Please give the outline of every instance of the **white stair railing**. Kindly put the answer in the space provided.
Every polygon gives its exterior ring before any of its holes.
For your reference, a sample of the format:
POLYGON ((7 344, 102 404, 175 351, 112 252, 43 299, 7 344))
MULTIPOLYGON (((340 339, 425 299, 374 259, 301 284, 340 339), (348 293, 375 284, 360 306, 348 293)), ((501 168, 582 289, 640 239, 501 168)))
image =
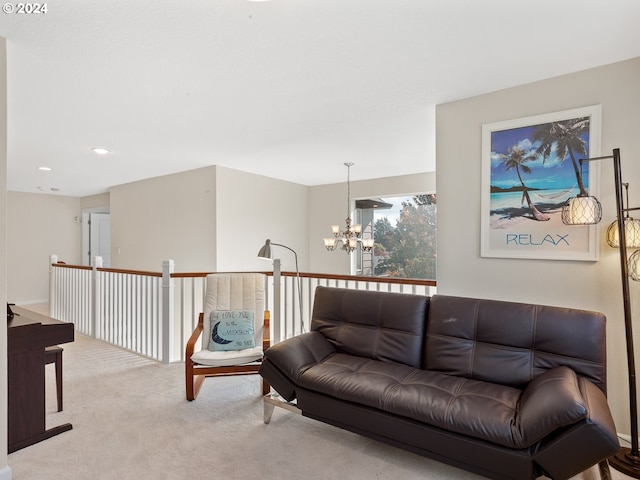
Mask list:
MULTIPOLYGON (((50 258, 50 286, 49 303, 50 317, 73 323, 77 332, 118 346, 165 363, 184 361, 184 350, 187 340, 196 326, 199 313, 203 310, 207 272, 191 273, 174 273, 174 261, 163 261, 162 272, 152 272, 103 268, 101 257, 94 257, 91 267, 60 264, 54 254, 50 258)), ((430 296, 435 294, 435 281, 302 273, 299 277, 301 293, 298 289, 298 278, 294 272, 262 272, 266 274, 267 309, 271 310, 271 344, 309 330, 315 289, 319 286, 419 294, 430 296)))

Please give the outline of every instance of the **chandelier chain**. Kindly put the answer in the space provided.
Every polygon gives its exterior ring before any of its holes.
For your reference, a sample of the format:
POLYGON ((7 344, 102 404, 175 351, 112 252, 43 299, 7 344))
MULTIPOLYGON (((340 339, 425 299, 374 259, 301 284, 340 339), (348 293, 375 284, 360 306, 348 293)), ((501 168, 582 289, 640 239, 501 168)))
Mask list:
POLYGON ((348 254, 354 252, 357 248, 359 244, 364 252, 370 252, 374 246, 373 238, 361 239, 362 225, 358 224, 352 224, 351 216, 350 173, 350 168, 355 164, 351 162, 345 162, 344 164, 347 168, 347 216, 345 220, 346 228, 342 231, 339 225, 332 225, 333 238, 325 238, 324 243, 327 250, 331 251, 335 250, 338 246, 348 254))

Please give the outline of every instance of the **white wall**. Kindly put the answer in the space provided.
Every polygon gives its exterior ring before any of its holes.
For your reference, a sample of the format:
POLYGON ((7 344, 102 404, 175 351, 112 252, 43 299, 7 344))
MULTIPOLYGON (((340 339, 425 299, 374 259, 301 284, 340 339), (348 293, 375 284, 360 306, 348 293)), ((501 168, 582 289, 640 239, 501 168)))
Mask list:
MULTIPOLYGON (((216 189, 217 201, 217 261, 218 271, 262 271, 271 270, 271 263, 257 258, 257 253, 268 237, 272 242, 286 245, 297 252, 300 271, 308 271, 308 187, 302 185, 222 167, 217 167, 217 185, 216 189)), ((281 259, 281 267, 283 271, 295 271, 295 257, 289 250, 274 246, 272 250, 273 256, 281 259)))
MULTIPOLYGON (((324 247, 323 239, 332 235, 330 227, 333 223, 344 226, 347 215, 347 183, 341 183, 310 187, 309 202, 309 261, 310 271, 316 273, 351 274, 351 258, 341 250, 330 252, 324 247)), ((435 178, 435 172, 392 177, 369 180, 351 181, 351 212, 353 212, 356 199, 374 198, 382 196, 389 196, 422 193, 432 193, 436 191, 435 178)))
MULTIPOLYGON (((266 177, 217 166, 213 166, 113 187, 110 192, 111 206, 111 222, 112 268, 159 271, 163 260, 174 259, 176 272, 271 270, 270 264, 257 258, 257 253, 266 238, 289 246, 298 252, 301 271, 307 267, 308 210, 307 187, 266 177)), ((284 251, 273 253, 282 259, 282 269, 294 270, 293 258, 284 251)))
POLYGON ((176 264, 176 272, 211 271, 216 269, 215 195, 216 175, 215 166, 163 176, 112 187, 110 192, 111 214, 111 264, 113 268, 160 271, 164 260, 173 259, 176 264))
POLYGON ((84 197, 81 198, 81 209, 93 209, 103 207, 110 207, 110 193, 103 193, 84 197))
POLYGON ((77 223, 75 217, 81 218, 82 208, 91 208, 99 206, 109 206, 109 193, 80 198, 55 195, 15 192, 7 192, 7 229, 9 233, 7 240, 9 254, 7 258, 8 278, 7 292, 9 301, 13 303, 24 304, 48 301, 48 262, 50 254, 56 254, 60 260, 70 264, 81 264, 82 246, 82 225, 77 223))
MULTIPOLYGON (((600 260, 596 262, 557 261, 480 258, 481 138, 482 124, 598 104, 602 104, 602 155, 611 154, 613 147, 621 149, 623 180, 631 182, 629 194, 631 206, 640 206, 640 184, 634 184, 640 177, 640 57, 633 60, 560 77, 438 106, 437 111, 438 261, 438 293, 560 305, 601 311, 607 315, 608 381, 609 400, 619 432, 629 432, 628 391, 619 260, 618 251, 607 246, 603 237, 607 227, 615 218, 612 164, 601 164, 601 195, 604 212, 600 230, 600 260)), ((640 284, 632 281, 633 315, 640 322, 640 284)), ((636 337, 636 349, 640 348, 639 333, 636 337)))
MULTIPOLYGON (((160 271, 163 260, 174 259, 177 272, 271 270, 271 264, 255 257, 266 238, 290 247, 297 251, 300 271, 306 272, 350 274, 350 257, 342 252, 327 252, 321 240, 330 234, 330 224, 344 222, 346 215, 346 183, 310 187, 218 166, 213 166, 111 187, 110 193, 80 198, 54 195, 9 192, 10 225, 23 233, 25 239, 9 237, 11 284, 9 288, 10 298, 20 303, 45 300, 48 295, 47 259, 52 252, 68 263, 81 264, 82 227, 72 221, 83 209, 109 206, 111 214, 111 266, 115 268, 160 271)), ((352 204, 357 199, 435 191, 435 172, 351 182, 352 204)), ((274 247, 274 255, 282 260, 282 270, 294 271, 294 256, 285 249, 274 247)))
POLYGON ((81 259, 81 224, 74 220, 81 217, 80 198, 55 195, 15 192, 8 192, 7 206, 8 210, 8 247, 10 254, 8 260, 8 300, 13 303, 48 302, 49 290, 49 274, 48 259, 51 254, 57 254, 60 260, 70 264, 79 264, 81 259))

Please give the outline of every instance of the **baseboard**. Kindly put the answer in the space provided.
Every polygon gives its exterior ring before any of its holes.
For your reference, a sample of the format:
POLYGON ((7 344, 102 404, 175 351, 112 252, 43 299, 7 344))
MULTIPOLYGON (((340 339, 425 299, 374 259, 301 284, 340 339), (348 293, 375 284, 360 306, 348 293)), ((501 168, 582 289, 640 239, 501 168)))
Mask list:
POLYGON ((1 468, 0 469, 0 480, 11 480, 12 478, 12 472, 11 468, 7 465, 1 468))
POLYGON ((631 444, 631 436, 626 434, 617 433, 618 438, 628 443, 629 444, 631 444))
MULTIPOLYGON (((45 304, 49 302, 49 299, 41 299, 37 300, 30 300, 14 302, 19 306, 26 305, 41 304, 45 304)), ((2 480, 1 477, 0 480, 2 480)))

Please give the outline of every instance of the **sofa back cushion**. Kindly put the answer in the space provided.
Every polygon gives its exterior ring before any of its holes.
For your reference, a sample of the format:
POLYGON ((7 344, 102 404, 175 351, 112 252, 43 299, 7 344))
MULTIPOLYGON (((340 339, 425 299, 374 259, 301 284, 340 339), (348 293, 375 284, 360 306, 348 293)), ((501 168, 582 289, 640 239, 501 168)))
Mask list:
POLYGON ((606 392, 606 348, 605 317, 601 313, 567 308, 439 295, 431 297, 425 349, 425 368, 455 375, 521 388, 546 370, 563 365, 570 367, 579 375, 586 377, 606 392))
POLYGON ((358 290, 317 286, 310 330, 320 332, 340 352, 371 359, 405 364, 415 367, 421 366, 427 312, 429 303, 429 297, 419 295, 358 290))

